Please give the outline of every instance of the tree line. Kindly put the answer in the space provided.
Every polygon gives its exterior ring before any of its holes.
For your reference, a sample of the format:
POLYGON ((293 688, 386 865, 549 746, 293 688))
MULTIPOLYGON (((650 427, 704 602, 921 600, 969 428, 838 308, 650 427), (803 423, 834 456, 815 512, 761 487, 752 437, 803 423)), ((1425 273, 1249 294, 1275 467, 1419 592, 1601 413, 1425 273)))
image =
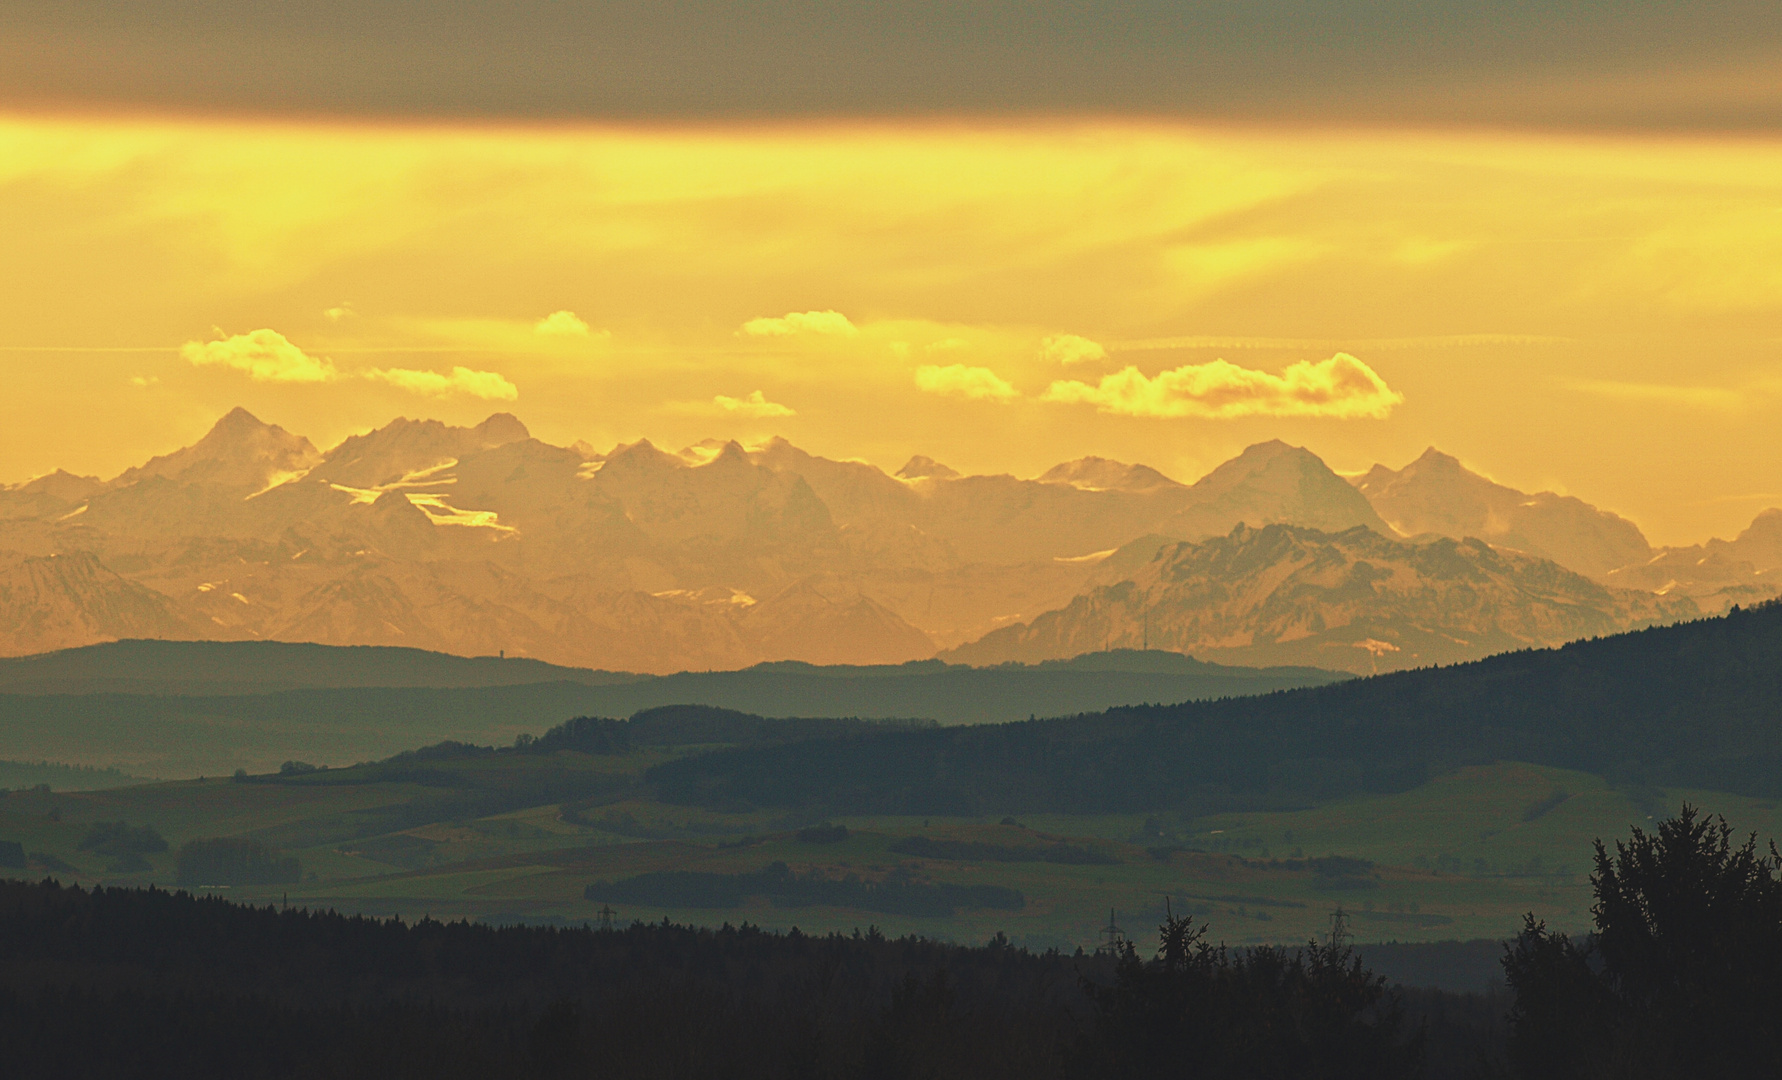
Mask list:
POLYGON ((1677 817, 1596 852, 1594 932, 1574 939, 1533 919, 1505 951, 1508 998, 1395 988, 1367 969, 1339 935, 1297 948, 1214 946, 1192 918, 1166 913, 1155 947, 1130 941, 1108 954, 1028 953, 999 937, 977 948, 869 932, 816 936, 727 925, 718 929, 636 924, 617 930, 405 921, 247 905, 153 889, 75 889, 52 882, 0 882, 0 1047, 12 1076, 476 1077, 1033 1078, 1320 1080, 1475 1077, 1753 1080, 1782 1072, 1782 855, 1687 807, 1677 817))

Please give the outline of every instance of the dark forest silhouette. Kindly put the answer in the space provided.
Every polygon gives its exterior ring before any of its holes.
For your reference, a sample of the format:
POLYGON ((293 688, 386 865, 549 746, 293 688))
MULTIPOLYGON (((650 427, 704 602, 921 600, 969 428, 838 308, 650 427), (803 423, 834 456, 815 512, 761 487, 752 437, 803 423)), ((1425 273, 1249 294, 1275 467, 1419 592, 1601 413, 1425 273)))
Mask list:
POLYGON ((997 939, 976 948, 860 931, 848 936, 636 924, 621 930, 416 922, 252 906, 154 889, 75 889, 49 881, 0 883, 0 1043, 12 1076, 469 1077, 1217 1077, 1243 1080, 1487 1076, 1666 1079, 1782 1076, 1782 857, 1686 806, 1678 817, 1596 853, 1596 932, 1580 941, 1548 930, 1533 917, 1504 958, 1512 998, 1387 987, 1337 934, 1299 948, 1212 946, 1192 919, 1167 916, 1150 959, 1132 942, 1108 954, 1031 953, 997 939))

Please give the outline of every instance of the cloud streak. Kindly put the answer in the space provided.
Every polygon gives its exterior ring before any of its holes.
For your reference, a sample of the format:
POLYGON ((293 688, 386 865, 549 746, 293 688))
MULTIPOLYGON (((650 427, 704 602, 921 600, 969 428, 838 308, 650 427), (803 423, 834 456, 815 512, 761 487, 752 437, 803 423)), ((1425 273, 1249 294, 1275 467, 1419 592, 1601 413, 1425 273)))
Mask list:
POLYGON ((1736 410, 1747 404, 1746 396, 1732 389, 1707 386, 1686 386, 1595 380, 1573 380, 1568 384, 1574 389, 1581 392, 1617 400, 1721 410, 1736 410))
POLYGON ((1019 391, 988 368, 954 364, 945 366, 925 365, 915 371, 915 383, 920 390, 933 394, 976 400, 1010 401, 1020 396, 1019 391))
POLYGON ((1222 360, 1163 371, 1151 378, 1132 366, 1101 378, 1097 384, 1062 380, 1053 382, 1041 399, 1053 403, 1093 405, 1099 412, 1136 417, 1226 419, 1263 416, 1384 419, 1404 399, 1375 372, 1355 357, 1340 352, 1325 361, 1293 363, 1279 375, 1241 367, 1222 360))

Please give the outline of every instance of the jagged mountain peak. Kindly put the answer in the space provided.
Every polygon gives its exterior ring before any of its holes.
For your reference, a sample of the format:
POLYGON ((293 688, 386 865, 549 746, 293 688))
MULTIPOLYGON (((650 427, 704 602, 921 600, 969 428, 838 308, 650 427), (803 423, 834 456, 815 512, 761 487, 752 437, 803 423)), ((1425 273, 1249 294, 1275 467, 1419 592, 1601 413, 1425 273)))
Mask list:
POLYGON ((452 426, 437 420, 400 417, 377 429, 348 437, 326 454, 324 462, 314 473, 318 478, 352 487, 371 488, 393 483, 456 461, 468 455, 529 439, 531 434, 517 418, 507 413, 496 413, 474 427, 452 426))
POLYGON ((715 465, 722 467, 754 464, 753 458, 737 440, 722 440, 715 438, 709 438, 684 448, 676 455, 693 467, 703 467, 715 465))
POLYGON ((616 471, 673 468, 686 468, 689 462, 679 455, 661 450, 645 437, 634 442, 617 444, 606 456, 604 472, 611 470, 616 471))
POLYGON ((1651 549, 1635 524, 1573 497, 1543 491, 1532 495, 1495 481, 1468 468, 1457 458, 1431 447, 1411 463, 1396 471, 1379 464, 1354 483, 1385 520, 1407 536, 1428 533, 1451 537, 1477 537, 1494 544, 1546 557, 1581 573, 1600 578, 1614 570, 1650 559, 1651 549))
POLYGON ((895 474, 898 478, 907 480, 926 479, 934 479, 943 480, 960 478, 962 474, 948 466, 944 465, 925 455, 918 454, 911 457, 907 463, 895 474))
POLYGON ((293 434, 276 425, 267 424, 243 408, 237 407, 218 420, 198 442, 125 471, 111 482, 113 487, 124 487, 154 477, 181 482, 260 490, 277 478, 301 473, 319 464, 323 458, 307 438, 293 434))

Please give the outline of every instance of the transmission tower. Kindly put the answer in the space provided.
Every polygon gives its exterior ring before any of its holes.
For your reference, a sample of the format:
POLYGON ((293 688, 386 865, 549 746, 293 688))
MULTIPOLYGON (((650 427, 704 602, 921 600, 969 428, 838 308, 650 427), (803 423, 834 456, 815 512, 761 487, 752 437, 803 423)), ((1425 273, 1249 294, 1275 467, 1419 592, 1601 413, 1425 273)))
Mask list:
POLYGON ((1119 956, 1124 950, 1127 940, 1122 929, 1117 924, 1115 909, 1110 908, 1109 923, 1098 932, 1102 942, 1095 951, 1099 955, 1119 956))
POLYGON ((1349 929, 1349 916, 1339 905, 1330 916, 1331 928, 1328 940, 1328 944, 1333 951, 1342 952, 1348 949, 1351 936, 1349 929))

